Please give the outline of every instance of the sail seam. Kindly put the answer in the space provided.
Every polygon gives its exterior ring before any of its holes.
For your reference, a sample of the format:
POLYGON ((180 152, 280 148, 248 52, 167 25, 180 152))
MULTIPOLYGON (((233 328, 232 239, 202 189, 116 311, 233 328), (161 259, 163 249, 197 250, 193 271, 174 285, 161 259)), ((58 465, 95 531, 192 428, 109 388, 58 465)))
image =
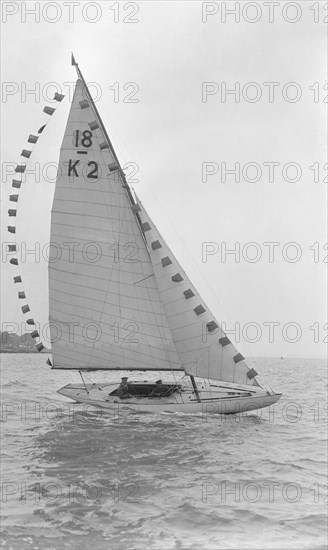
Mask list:
MULTIPOLYGON (((90 289, 87 285, 83 285, 79 283, 75 283, 75 286, 88 289, 93 291, 96 292, 105 292, 100 289, 90 289)), ((144 301, 148 303, 150 299, 140 297, 136 298, 135 296, 129 296, 127 295, 125 296, 131 299, 136 299, 144 301)), ((66 284, 71 284, 64 281, 60 280, 62 279, 57 279, 53 277, 53 281, 55 281, 61 284, 61 285, 66 284)), ((152 302, 162 305, 160 300, 158 300, 152 299, 152 302)), ((124 285, 133 287, 135 283, 131 284, 123 283, 124 285)), ((53 289, 57 292, 65 292, 60 289, 53 289)), ((116 292, 112 292, 110 293, 116 295, 116 292)), ((155 287, 151 289, 155 290, 155 287)), ((76 296, 80 296, 78 293, 76 296)), ((141 288, 145 288, 147 287, 143 287, 141 288)))

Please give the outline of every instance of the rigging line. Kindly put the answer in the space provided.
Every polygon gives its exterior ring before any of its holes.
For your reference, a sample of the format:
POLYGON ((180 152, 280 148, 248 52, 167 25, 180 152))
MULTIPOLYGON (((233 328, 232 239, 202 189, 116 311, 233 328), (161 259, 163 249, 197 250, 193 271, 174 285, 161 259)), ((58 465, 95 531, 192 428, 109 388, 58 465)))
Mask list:
POLYGON ((79 369, 79 373, 81 377, 83 384, 87 394, 89 394, 89 392, 85 383, 84 379, 80 370, 79 369))
MULTIPOLYGON (((127 195, 132 206, 136 204, 134 198, 123 171, 117 156, 114 148, 109 137, 105 126, 102 120, 88 88, 78 64, 74 60, 74 65, 76 69, 77 73, 83 84, 87 93, 88 98, 93 106, 96 116, 105 136, 105 138, 108 143, 113 155, 115 160, 120 168, 120 174, 124 182, 124 187, 127 195)), ((146 240, 141 228, 141 222, 140 217, 138 212, 136 212, 135 215, 139 225, 140 232, 145 242, 146 240)))
MULTIPOLYGON (((36 141, 31 148, 30 156, 22 161, 18 160, 17 163, 17 167, 21 162, 25 162, 25 171, 21 174, 17 173, 21 178, 20 182, 25 184, 27 183, 26 170, 29 165, 32 154, 35 158, 35 151, 39 148, 40 138, 44 136, 43 131, 50 123, 53 117, 52 116, 48 116, 47 120, 42 127, 42 136, 39 136, 36 141)), ((19 223, 17 223, 17 216, 15 216, 15 220, 12 222, 15 228, 14 238, 13 238, 15 246, 17 252, 17 245, 18 247, 17 239, 19 232, 19 223)), ((28 305, 27 302, 25 287, 22 274, 20 262, 18 263, 19 268, 18 272, 20 273, 21 280, 19 284, 21 285, 20 287, 25 295, 26 305, 28 305)), ((23 192, 24 196, 24 184, 22 190, 21 186, 18 190, 18 197, 20 200, 23 192)), ((41 336, 39 334, 36 338, 39 340, 39 344, 42 344, 41 336)), ((59 105, 57 104, 55 108, 55 113, 59 105)), ((16 206, 16 211, 18 211, 18 203, 16 206)), ((30 313, 34 319, 34 317, 30 309, 30 313)), ((36 329, 36 322, 34 325, 34 329, 36 329)), ((33 344, 37 347, 36 343, 33 344)))
POLYGON ((142 279, 132 284, 136 285, 145 280, 153 276, 154 276, 154 274, 150 274, 152 275, 147 275, 149 276, 145 277, 142 279))

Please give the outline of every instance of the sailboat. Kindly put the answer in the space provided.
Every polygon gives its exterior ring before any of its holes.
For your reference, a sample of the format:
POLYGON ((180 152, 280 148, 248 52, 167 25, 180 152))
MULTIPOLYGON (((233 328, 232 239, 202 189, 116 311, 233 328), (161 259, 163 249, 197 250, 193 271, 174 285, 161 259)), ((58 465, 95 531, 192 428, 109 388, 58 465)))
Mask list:
POLYGON ((112 144, 78 65, 72 55, 72 61, 78 76, 62 143, 51 217, 51 242, 56 244, 49 261, 49 317, 52 347, 52 369, 77 370, 83 381, 66 385, 57 392, 79 403, 88 404, 111 410, 127 403, 137 412, 165 412, 233 414, 270 406, 282 396, 260 384, 256 370, 248 366, 242 354, 237 351, 175 257, 128 183, 112 144), (85 380, 94 371, 105 371, 109 378, 99 383, 85 380), (128 391, 123 394, 120 390, 123 377, 128 378, 128 391))

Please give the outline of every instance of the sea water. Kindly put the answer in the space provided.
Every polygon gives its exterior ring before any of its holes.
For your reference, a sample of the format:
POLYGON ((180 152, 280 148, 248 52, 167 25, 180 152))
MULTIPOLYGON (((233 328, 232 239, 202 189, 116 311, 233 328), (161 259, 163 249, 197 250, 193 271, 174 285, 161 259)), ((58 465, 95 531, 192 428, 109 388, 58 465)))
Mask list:
POLYGON ((45 354, 1 354, 2 366, 2 546, 9 549, 112 549, 223 549, 227 548, 318 549, 326 547, 327 523, 326 437, 327 433, 326 361, 318 359, 296 359, 258 358, 254 365, 275 390, 283 393, 281 401, 269 408, 240 415, 223 416, 208 414, 206 409, 199 415, 163 414, 105 413, 71 402, 55 392, 68 382, 81 382, 77 373, 51 370, 45 363, 45 354))

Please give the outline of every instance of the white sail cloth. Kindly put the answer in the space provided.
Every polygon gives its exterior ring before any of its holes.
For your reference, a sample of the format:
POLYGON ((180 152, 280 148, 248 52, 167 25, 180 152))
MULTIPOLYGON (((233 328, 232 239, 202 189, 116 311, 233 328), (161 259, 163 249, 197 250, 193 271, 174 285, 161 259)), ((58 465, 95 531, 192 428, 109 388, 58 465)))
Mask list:
POLYGON ((121 172, 116 162, 115 155, 107 141, 92 104, 88 99, 82 81, 78 80, 76 86, 60 154, 60 158, 51 219, 51 248, 49 264, 49 281, 50 323, 54 368, 79 369, 180 369, 181 365, 166 318, 143 235, 130 202, 121 172))

